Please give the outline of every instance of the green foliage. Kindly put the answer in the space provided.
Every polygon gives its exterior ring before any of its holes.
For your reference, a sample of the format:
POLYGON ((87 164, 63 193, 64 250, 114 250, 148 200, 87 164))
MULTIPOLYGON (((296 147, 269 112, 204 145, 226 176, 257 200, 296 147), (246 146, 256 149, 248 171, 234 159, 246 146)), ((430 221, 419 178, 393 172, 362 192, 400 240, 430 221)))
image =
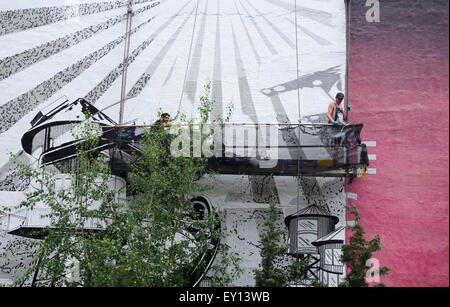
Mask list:
POLYGON ((220 260, 213 266, 211 271, 213 276, 212 281, 212 287, 222 287, 230 285, 235 279, 242 275, 244 271, 240 264, 242 259, 237 252, 232 252, 228 245, 222 245, 216 258, 220 260))
MULTIPOLYGON (((267 231, 260 236, 262 245, 261 256, 262 257, 261 270, 254 270, 255 276, 256 286, 263 287, 281 287, 286 286, 291 282, 297 282, 307 279, 308 269, 311 260, 310 256, 303 259, 297 259, 287 266, 277 266, 276 262, 281 259, 289 247, 282 244, 282 239, 285 234, 284 231, 277 229, 276 223, 277 217, 277 210, 275 204, 271 203, 269 216, 266 222, 267 231)), ((374 252, 381 250, 379 235, 368 241, 365 239, 365 232, 359 223, 360 217, 356 207, 353 203, 350 209, 348 208, 355 217, 356 223, 354 226, 348 228, 354 231, 348 245, 343 245, 342 250, 342 260, 351 271, 346 277, 345 281, 340 284, 339 287, 368 287, 369 285, 366 281, 366 277, 371 267, 366 265, 372 257, 374 252)), ((327 287, 326 283, 314 280, 308 285, 311 287, 327 287)), ((378 272, 379 276, 383 276, 387 275, 390 269, 386 267, 381 267, 378 272)), ((376 287, 384 287, 385 285, 381 283, 376 287)), ((373 276, 374 272, 370 272, 373 276)))
MULTIPOLYGON (((40 216, 51 221, 51 225, 34 234, 45 238, 41 241, 32 242, 39 248, 33 265, 25 273, 23 278, 15 284, 21 284, 32 276, 39 267, 39 278, 38 285, 51 285, 55 286, 72 285, 72 282, 68 283, 66 278, 78 263, 82 265, 88 262, 91 254, 88 248, 98 235, 91 232, 93 228, 100 228, 118 206, 115 193, 107 186, 110 175, 105 156, 93 150, 98 144, 98 125, 92 124, 87 113, 87 117, 77 132, 72 132, 77 143, 78 155, 75 159, 75 170, 71 173, 69 186, 64 188, 58 186, 57 175, 54 169, 46 168, 34 169, 29 166, 19 165, 21 176, 31 178, 35 186, 40 187, 28 194, 26 200, 20 204, 19 208, 32 210, 43 205, 49 209, 40 216)), ((83 269, 89 268, 83 265, 83 269)))
POLYGON ((307 279, 308 268, 311 260, 311 257, 308 255, 306 258, 302 259, 298 259, 294 260, 290 266, 288 271, 289 275, 289 280, 294 281, 303 280, 307 279))
MULTIPOLYGON (((308 270, 311 259, 310 255, 303 259, 295 259, 288 264, 281 264, 290 246, 283 243, 286 231, 280 229, 276 222, 278 217, 278 210, 273 200, 270 205, 269 216, 265 223, 266 231, 260 235, 260 241, 262 245, 262 249, 260 253, 262 258, 260 270, 254 270, 256 287, 287 287, 291 282, 295 283, 307 279, 308 270)), ((317 282, 310 285, 314 287, 325 286, 321 283, 317 282)))
POLYGON ((279 229, 276 223, 278 215, 278 211, 274 202, 272 201, 270 205, 269 216, 265 223, 266 231, 260 235, 260 241, 262 245, 261 256, 262 260, 261 265, 261 270, 254 270, 255 278, 255 283, 257 287, 281 287, 286 286, 289 280, 288 276, 283 268, 276 265, 276 261, 280 260, 287 250, 288 246, 282 243, 282 238, 286 235, 285 231, 279 229))
MULTIPOLYGON (((372 257, 374 252, 381 250, 380 237, 377 235, 369 241, 366 240, 365 235, 365 231, 359 222, 360 218, 359 212, 353 203, 351 207, 347 207, 355 217, 356 225, 347 228, 352 230, 353 232, 348 245, 343 245, 342 250, 342 255, 341 259, 346 265, 350 272, 346 277, 345 281, 338 286, 343 287, 368 287, 369 285, 366 281, 367 272, 370 268, 367 264, 372 257)), ((383 267, 379 269, 379 276, 386 276, 390 270, 388 267, 383 267)), ((386 286, 383 284, 376 285, 380 287, 386 286)))
MULTIPOLYGON (((108 185, 111 175, 106 156, 95 150, 99 140, 99 127, 91 122, 88 114, 83 126, 73 133, 77 141, 76 169, 71 172, 71 184, 65 188, 57 187, 56 173, 49 168, 34 169, 20 164, 21 175, 31 178, 39 188, 27 195, 27 199, 18 208, 32 210, 43 204, 51 209, 44 214, 52 223, 41 234, 43 239, 35 242, 39 249, 32 265, 15 285, 32 280, 35 273, 39 269, 35 286, 131 286, 135 287, 150 286, 189 286, 199 273, 207 267, 203 255, 211 253, 217 243, 224 239, 226 234, 221 230, 222 218, 214 211, 206 212, 194 208, 193 199, 213 186, 198 183, 199 178, 205 174, 206 158, 173 157, 169 151, 169 145, 174 136, 164 129, 156 132, 149 128, 144 131, 139 154, 135 155, 128 178, 127 197, 121 197, 123 191, 112 190, 108 185)), ((211 269, 216 273, 212 285, 221 286, 229 284, 242 273, 239 255, 230 252, 228 246, 223 246, 219 251, 218 263, 211 269)), ((208 97, 201 96, 202 123, 208 120, 212 103, 208 97)))

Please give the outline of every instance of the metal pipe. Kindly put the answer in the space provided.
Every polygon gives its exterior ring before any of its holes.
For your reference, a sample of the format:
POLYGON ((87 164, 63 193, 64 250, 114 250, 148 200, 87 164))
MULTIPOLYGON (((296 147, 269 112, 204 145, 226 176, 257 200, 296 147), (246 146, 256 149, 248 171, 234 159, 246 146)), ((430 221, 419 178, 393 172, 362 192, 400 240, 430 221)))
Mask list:
POLYGON ((126 35, 125 46, 122 73, 121 97, 119 116, 119 124, 120 126, 123 122, 124 104, 126 92, 126 85, 127 77, 128 61, 130 44, 131 28, 131 22, 133 13, 132 9, 130 5, 127 12, 126 35))

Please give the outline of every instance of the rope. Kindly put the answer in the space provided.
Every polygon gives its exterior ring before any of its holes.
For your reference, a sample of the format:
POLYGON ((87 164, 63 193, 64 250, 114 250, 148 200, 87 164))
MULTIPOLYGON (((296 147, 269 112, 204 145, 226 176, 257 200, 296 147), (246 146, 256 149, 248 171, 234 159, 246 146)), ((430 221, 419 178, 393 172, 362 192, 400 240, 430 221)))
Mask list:
POLYGON ((176 116, 175 115, 174 120, 177 119, 180 114, 181 106, 183 98, 185 86, 186 85, 188 70, 190 63, 191 56, 193 44, 193 39, 194 37, 197 20, 198 13, 199 3, 200 0, 197 0, 196 10, 195 15, 194 24, 192 32, 191 40, 190 44, 188 60, 186 68, 185 75, 184 79, 183 86, 180 98, 178 109, 176 116))

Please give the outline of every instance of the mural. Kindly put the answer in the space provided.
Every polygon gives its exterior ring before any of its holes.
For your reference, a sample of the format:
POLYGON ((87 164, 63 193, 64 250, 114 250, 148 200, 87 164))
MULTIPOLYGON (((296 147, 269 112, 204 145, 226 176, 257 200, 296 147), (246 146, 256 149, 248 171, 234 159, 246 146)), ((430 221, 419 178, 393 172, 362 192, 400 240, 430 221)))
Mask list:
MULTIPOLYGON (((295 3, 290 0, 172 0, 106 1, 84 0, 74 1, 41 0, 37 1, 0 1, 0 45, 11 48, 0 48, 0 160, 0 188, 5 195, 26 190, 27 182, 17 182, 14 176, 16 171, 9 159, 9 152, 18 153, 20 160, 36 162, 21 150, 20 138, 30 127, 30 123, 37 113, 65 95, 70 102, 82 97, 99 109, 111 106, 121 98, 126 16, 128 5, 132 10, 131 38, 126 87, 125 121, 140 124, 154 121, 160 108, 174 116, 198 117, 197 106, 205 84, 210 80, 215 100, 214 115, 223 115, 229 105, 235 106, 231 122, 281 124, 302 122, 323 122, 328 104, 338 91, 345 91, 344 81, 346 57, 345 16, 345 1, 324 0, 295 3)), ((259 237, 269 202, 275 199, 280 211, 279 223, 282 228, 286 217, 313 208, 331 217, 335 223, 308 240, 316 262, 311 267, 312 277, 335 286, 344 275, 344 271, 336 259, 346 223, 344 180, 340 178, 239 176, 228 175, 219 177, 214 190, 206 197, 211 205, 227 213, 227 226, 237 231, 222 244, 228 244, 232 250, 241 253, 246 273, 235 285, 253 285, 253 271, 260 263, 259 237), (277 192, 274 199, 266 193, 268 185, 277 192)), ((16 251, 16 245, 7 243, 17 239, 5 234, 0 240, 0 278, 12 279, 10 259, 16 251)), ((290 145, 299 144, 298 136, 287 128, 282 137, 290 145)), ((119 105, 114 105, 105 113, 118 122, 119 105)), ((1 205, 13 206, 5 201, 1 205)))

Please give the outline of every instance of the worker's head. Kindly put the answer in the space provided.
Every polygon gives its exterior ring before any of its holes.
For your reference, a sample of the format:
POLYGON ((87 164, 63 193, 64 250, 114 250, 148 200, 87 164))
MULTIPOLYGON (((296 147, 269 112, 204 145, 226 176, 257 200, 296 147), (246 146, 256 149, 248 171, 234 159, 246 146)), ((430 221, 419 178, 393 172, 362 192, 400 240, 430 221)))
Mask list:
POLYGON ((161 119, 166 122, 168 122, 170 119, 170 114, 166 113, 162 113, 161 115, 161 119))
POLYGON ((344 97, 345 97, 343 93, 339 92, 339 94, 338 92, 335 98, 336 98, 336 103, 339 104, 343 101, 344 97))

